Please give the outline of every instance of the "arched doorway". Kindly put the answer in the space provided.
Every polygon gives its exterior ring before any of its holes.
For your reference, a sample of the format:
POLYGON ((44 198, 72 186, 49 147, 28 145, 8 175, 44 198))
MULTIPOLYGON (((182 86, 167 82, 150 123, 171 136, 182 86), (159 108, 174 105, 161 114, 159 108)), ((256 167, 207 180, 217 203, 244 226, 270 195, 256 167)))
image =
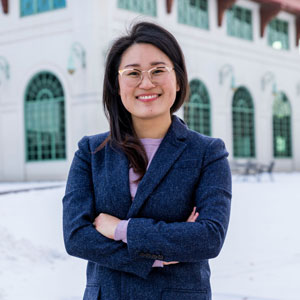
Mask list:
POLYGON ((233 151, 234 157, 248 158, 255 157, 255 137, 254 114, 254 110, 253 101, 250 92, 244 87, 238 88, 233 97, 232 108, 233 144, 233 151))
POLYGON ((275 97, 273 105, 273 154, 275 158, 282 157, 292 157, 292 148, 291 125, 291 107, 288 98, 283 92, 279 92, 275 97))
POLYGON ((210 136, 211 134, 211 119, 210 100, 208 92, 206 87, 199 79, 195 79, 190 82, 190 93, 189 102, 185 103, 184 110, 184 119, 187 124, 189 128, 203 134, 210 136))

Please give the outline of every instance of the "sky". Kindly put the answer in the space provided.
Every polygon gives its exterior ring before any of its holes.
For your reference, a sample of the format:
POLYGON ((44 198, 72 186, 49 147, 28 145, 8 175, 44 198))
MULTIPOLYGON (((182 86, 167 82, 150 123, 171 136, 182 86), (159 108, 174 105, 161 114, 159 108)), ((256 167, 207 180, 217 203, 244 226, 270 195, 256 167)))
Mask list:
MULTIPOLYGON (((300 235, 298 231, 300 227, 300 196, 299 192, 300 172, 289 174, 275 174, 273 182, 266 174, 259 183, 253 176, 246 181, 238 177, 233 177, 233 193, 231 219, 227 237, 221 253, 217 258, 210 261, 212 273, 211 281, 214 300, 299 300, 300 290, 300 235)), ((0 300, 82 300, 85 284, 85 275, 86 261, 68 256, 65 251, 62 236, 62 207, 61 202, 64 192, 64 182, 34 182, 30 183, 0 183, 0 300), (20 191, 15 194, 11 191, 20 191)))

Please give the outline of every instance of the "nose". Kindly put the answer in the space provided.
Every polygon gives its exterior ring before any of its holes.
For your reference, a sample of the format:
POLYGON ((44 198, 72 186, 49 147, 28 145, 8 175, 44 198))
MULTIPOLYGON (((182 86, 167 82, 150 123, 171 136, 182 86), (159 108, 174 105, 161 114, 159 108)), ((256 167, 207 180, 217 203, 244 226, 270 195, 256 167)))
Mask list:
POLYGON ((145 73, 147 74, 143 74, 142 78, 139 84, 138 85, 139 88, 146 89, 150 89, 154 87, 155 87, 155 83, 154 85, 150 79, 149 74, 145 73))

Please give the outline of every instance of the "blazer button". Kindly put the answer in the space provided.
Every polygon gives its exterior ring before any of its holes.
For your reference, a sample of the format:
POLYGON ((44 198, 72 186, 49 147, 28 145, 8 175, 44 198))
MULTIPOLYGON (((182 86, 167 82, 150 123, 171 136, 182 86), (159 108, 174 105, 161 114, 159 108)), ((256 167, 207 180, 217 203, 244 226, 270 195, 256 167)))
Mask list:
POLYGON ((156 259, 154 260, 158 259, 158 255, 154 255, 156 254, 152 255, 152 259, 156 259))
POLYGON ((146 254, 142 252, 140 252, 139 255, 141 257, 146 257, 146 254))
POLYGON ((146 253, 145 256, 147 258, 152 258, 152 255, 148 253, 146 253))
POLYGON ((157 258, 155 259, 162 260, 163 260, 163 255, 157 255, 157 258))

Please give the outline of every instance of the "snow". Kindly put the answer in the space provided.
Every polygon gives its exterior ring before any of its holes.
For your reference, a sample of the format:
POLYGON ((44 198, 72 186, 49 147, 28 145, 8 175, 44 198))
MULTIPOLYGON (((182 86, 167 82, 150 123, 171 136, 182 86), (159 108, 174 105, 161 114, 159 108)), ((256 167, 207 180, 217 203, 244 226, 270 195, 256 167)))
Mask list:
POLYGON ((6 194, 16 192, 20 192, 27 191, 35 189, 35 190, 52 188, 61 187, 65 185, 65 182, 59 181, 54 181, 52 182, 24 182, 4 183, 0 183, 0 195, 2 194, 6 194))
MULTIPOLYGON (((213 300, 300 300, 300 236, 298 232, 300 228, 300 195, 299 191, 300 173, 291 174, 274 174, 274 183, 266 176, 259 182, 252 178, 245 182, 235 177, 233 181, 233 195, 231 221, 226 240, 221 253, 216 259, 211 260, 213 300)), ((65 252, 62 237, 62 209, 61 202, 64 192, 64 182, 38 182, 34 183, 0 183, 0 300, 77 300, 82 299, 85 283, 85 261, 68 256, 65 252), (19 191, 16 193, 6 193, 9 191, 19 191)))
MULTIPOLYGON (((3 300, 81 300, 85 284, 85 262, 69 256, 65 252, 62 237, 62 211, 61 202, 64 192, 64 187, 55 189, 39 190, 20 193, 7 194, 0 196, 0 299, 3 300)), ((36 184, 29 183, 27 187, 31 187, 36 184)), ((16 188, 19 189, 20 185, 16 183, 16 188)))
MULTIPOLYGON (((234 178, 231 220, 227 237, 222 251, 218 258, 211 261, 213 290, 218 295, 242 295, 239 297, 230 299, 244 299, 251 300, 257 299, 300 300, 300 236, 299 232, 300 226, 300 195, 299 191, 300 177, 299 173, 293 174, 275 174, 274 182, 269 181, 269 177, 264 177, 262 182, 258 183, 253 179, 249 182, 241 182, 234 178)), ((215 299, 228 299, 215 297, 215 299)))

